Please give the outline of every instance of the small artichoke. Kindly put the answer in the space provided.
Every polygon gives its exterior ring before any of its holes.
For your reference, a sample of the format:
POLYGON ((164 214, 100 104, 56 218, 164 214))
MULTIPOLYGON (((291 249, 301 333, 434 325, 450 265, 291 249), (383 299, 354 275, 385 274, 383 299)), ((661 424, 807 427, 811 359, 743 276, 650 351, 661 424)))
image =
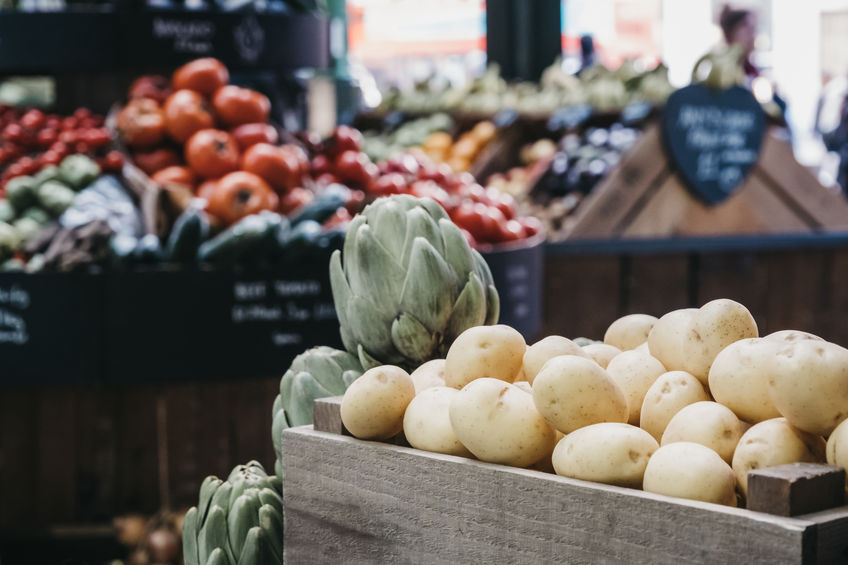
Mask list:
POLYGON ((207 477, 201 485, 198 506, 190 509, 185 517, 183 525, 183 549, 185 565, 264 565, 283 564, 283 506, 280 481, 274 476, 268 476, 260 463, 253 461, 235 467, 225 482, 213 476, 207 477))
POLYGON ((453 224, 439 204, 429 199, 418 199, 404 194, 376 200, 349 224, 342 253, 334 251, 330 264, 331 285, 343 343, 350 353, 357 355, 364 369, 386 364, 394 364, 410 370, 431 359, 444 356, 456 337, 470 327, 498 322, 499 300, 489 268, 478 252, 470 248, 459 228, 453 224))
POLYGON ((281 434, 285 428, 313 424, 313 403, 315 399, 342 395, 354 380, 362 374, 362 367, 356 356, 347 352, 324 346, 312 348, 297 356, 281 379, 280 392, 275 399, 272 410, 273 419, 272 430, 272 439, 277 458, 275 471, 282 479, 281 458, 281 434))

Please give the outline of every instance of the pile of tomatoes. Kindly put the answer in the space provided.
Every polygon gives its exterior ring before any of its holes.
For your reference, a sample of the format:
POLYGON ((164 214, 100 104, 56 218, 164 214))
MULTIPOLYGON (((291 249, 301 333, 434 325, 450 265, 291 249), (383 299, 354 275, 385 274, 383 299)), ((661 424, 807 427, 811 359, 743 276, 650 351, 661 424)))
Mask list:
POLYGON ((181 185, 208 201, 207 210, 225 224, 230 224, 246 216, 264 210, 277 210, 281 198, 301 183, 303 177, 310 170, 307 155, 299 146, 289 144, 279 145, 278 131, 269 124, 270 102, 266 96, 256 91, 229 84, 229 72, 221 62, 211 57, 190 62, 176 70, 171 78, 147 76, 138 79, 130 86, 128 103, 117 116, 116 126, 121 138, 130 149, 134 163, 161 185, 181 185))
POLYGON ((9 180, 18 176, 31 175, 50 165, 57 165, 69 154, 83 154, 94 158, 104 171, 119 171, 123 163, 123 158, 120 152, 110 150, 111 137, 109 132, 104 126, 104 117, 93 114, 88 108, 78 108, 70 117, 44 113, 38 109, 28 109, 0 106, 0 184, 4 187, 9 180))

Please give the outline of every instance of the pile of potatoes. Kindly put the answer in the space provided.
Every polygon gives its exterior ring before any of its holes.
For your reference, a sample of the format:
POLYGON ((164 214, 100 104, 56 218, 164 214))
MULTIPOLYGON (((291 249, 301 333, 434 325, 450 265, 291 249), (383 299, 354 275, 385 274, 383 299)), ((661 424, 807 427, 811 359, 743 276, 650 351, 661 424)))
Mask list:
POLYGON ((528 346, 519 332, 505 325, 474 327, 459 335, 444 359, 429 361, 410 374, 393 365, 372 368, 350 386, 341 403, 341 419, 352 436, 382 441, 403 432, 410 445, 423 450, 556 473, 562 476, 638 489, 661 494, 733 506, 744 503, 749 470, 796 462, 826 462, 848 468, 848 350, 806 332, 786 330, 759 338, 755 320, 742 304, 721 298, 697 308, 677 310, 658 318, 641 314, 627 315, 610 325, 602 341, 581 346, 565 337, 550 336, 528 346))

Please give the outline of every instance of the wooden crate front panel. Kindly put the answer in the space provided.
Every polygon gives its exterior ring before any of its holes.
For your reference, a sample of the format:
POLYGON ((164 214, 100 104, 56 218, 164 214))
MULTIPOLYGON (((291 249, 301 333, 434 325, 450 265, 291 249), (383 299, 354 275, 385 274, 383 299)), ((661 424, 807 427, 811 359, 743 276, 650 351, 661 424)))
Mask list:
POLYGON ((284 431, 285 561, 292 564, 383 563, 590 563, 665 564, 694 563, 762 564, 815 562, 814 549, 804 553, 804 546, 813 547, 813 521, 785 518, 563 478, 558 476, 313 431, 309 426, 284 431))

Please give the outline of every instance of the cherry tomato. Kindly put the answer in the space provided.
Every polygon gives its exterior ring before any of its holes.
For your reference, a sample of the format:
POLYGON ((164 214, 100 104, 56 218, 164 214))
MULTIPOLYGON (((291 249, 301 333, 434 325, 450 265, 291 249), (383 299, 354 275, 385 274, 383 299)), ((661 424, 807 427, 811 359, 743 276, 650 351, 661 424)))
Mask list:
POLYGON ((507 220, 503 213, 497 207, 484 205, 486 204, 477 203, 474 208, 482 215, 484 215, 484 231, 485 239, 490 242, 500 242, 503 233, 502 226, 506 225, 507 220))
POLYGON ((467 185, 460 189, 460 194, 465 197, 476 203, 480 203, 489 204, 490 200, 485 190, 481 185, 475 183, 470 185, 467 185))
POLYGON ((245 151, 252 146, 258 143, 268 143, 274 145, 278 144, 279 136, 276 129, 268 123, 248 123, 237 126, 230 131, 242 151, 245 151))
POLYGON ((62 161, 63 156, 56 152, 51 150, 48 150, 41 155, 38 159, 38 163, 42 168, 49 165, 57 165, 62 161))
POLYGON ((299 208, 311 202, 314 198, 313 193, 306 189, 301 187, 296 187, 291 190, 281 197, 279 208, 280 214, 288 215, 290 214, 299 208))
MULTIPOLYGON (((151 99, 133 99, 117 114, 116 127, 121 138, 129 145, 135 147, 151 147, 157 145, 164 139, 166 132, 165 114, 156 101, 151 99)), ((88 130, 84 130, 87 135, 88 130)))
POLYGON ((229 74, 227 69, 219 60, 212 58, 200 58, 185 64, 176 70, 171 78, 174 90, 186 89, 194 91, 204 95, 210 96, 229 82, 229 74))
POLYGON ((78 120, 83 120, 92 117, 92 113, 90 109, 84 107, 80 107, 74 111, 73 116, 78 120))
POLYGON ((89 143, 85 141, 78 141, 73 145, 75 153, 80 154, 89 154, 91 150, 91 147, 89 143))
POLYGON ((124 157, 122 153, 116 150, 113 150, 108 152, 102 160, 101 167, 104 171, 111 172, 118 172, 122 170, 124 162, 124 157))
POLYGON ((530 216, 532 217, 528 217, 520 218, 519 220, 523 227, 524 227, 528 237, 532 237, 538 234, 543 228, 543 224, 538 218, 530 216))
POLYGON ((312 158, 310 165, 311 176, 316 177, 326 173, 330 173, 332 169, 332 163, 326 155, 322 154, 319 154, 312 158))
POLYGON ((9 166, 6 170, 8 174, 8 178, 13 178, 27 174, 21 165, 17 163, 13 163, 13 164, 9 166))
POLYGON ((149 98, 155 100, 162 105, 172 91, 170 80, 166 77, 159 75, 146 75, 135 79, 129 88, 128 95, 129 99, 149 98))
POLYGON ((10 141, 14 143, 18 143, 22 141, 24 137, 23 128, 19 124, 15 123, 9 123, 3 130, 3 136, 5 140, 10 141))
POLYGON ((479 212, 475 209, 475 205, 469 202, 464 202, 452 211, 451 219, 460 227, 468 231, 476 240, 481 239, 484 235, 484 223, 483 218, 479 212))
POLYGON ((69 146, 73 146, 79 139, 77 130, 64 130, 59 133, 58 140, 68 145, 69 146))
POLYGON ((450 167, 444 163, 436 165, 432 165, 421 167, 418 172, 419 179, 424 180, 430 180, 435 182, 441 186, 445 186, 453 173, 450 167))
POLYGON ((399 173, 389 173, 373 180, 368 184, 367 188, 368 192, 376 196, 386 196, 394 194, 400 194, 406 192, 407 184, 405 177, 399 173))
POLYGON ((267 122, 270 112, 270 101, 265 95, 253 90, 232 85, 222 87, 215 92, 212 102, 217 118, 222 122, 231 127, 249 123, 262 123, 267 122))
POLYGON ((49 147, 53 145, 58 139, 58 133, 55 129, 49 128, 44 128, 39 131, 36 137, 36 140, 39 146, 44 147, 49 147))
POLYGON ((46 116, 44 127, 52 129, 57 130, 61 128, 61 118, 54 114, 50 114, 46 116))
POLYGON ((75 130, 79 125, 79 120, 73 116, 69 116, 61 119, 61 130, 66 131, 75 130))
POLYGON ((417 176, 421 170, 418 161, 412 155, 406 154, 402 154, 388 159, 383 166, 384 172, 396 172, 407 175, 417 176))
POLYGON ((137 167, 147 174, 152 175, 157 171, 168 166, 180 164, 180 157, 177 152, 172 149, 166 148, 161 148, 148 151, 138 151, 133 153, 133 160, 137 167))
POLYGON ((360 213, 364 207, 365 203, 365 192, 360 190, 351 190, 348 200, 345 205, 345 208, 353 215, 360 213))
POLYGON ((171 166, 160 170, 152 175, 152 180, 161 186, 172 184, 183 186, 189 189, 193 189, 196 182, 196 178, 193 172, 188 167, 180 166, 171 166))
POLYGON ((491 204, 497 207, 504 215, 509 220, 515 218, 516 212, 515 201, 512 195, 498 191, 500 190, 489 188, 491 189, 487 189, 487 195, 491 204))
POLYGON ((501 226, 500 240, 504 242, 525 239, 527 236, 527 232, 524 227, 519 221, 513 219, 508 221, 501 226))
POLYGON ((341 153, 336 159, 334 165, 335 173, 342 182, 351 184, 358 187, 363 187, 368 186, 377 173, 376 169, 365 154, 354 150, 348 150, 341 153))
POLYGON ((98 148, 108 144, 112 140, 108 130, 104 128, 89 128, 83 136, 83 140, 90 144, 93 148, 98 148))
POLYGON ((332 156, 337 156, 347 151, 352 151, 359 152, 362 142, 362 134, 356 129, 342 124, 335 129, 328 142, 332 156))
POLYGON ((450 205, 450 197, 448 193, 433 181, 417 181, 412 184, 410 193, 414 196, 421 198, 430 198, 440 204, 443 208, 447 209, 450 205))
POLYGON ((28 129, 39 129, 45 124, 45 117, 44 113, 36 109, 31 109, 24 113, 20 121, 21 126, 28 129))
POLYGON ((38 163, 33 159, 29 157, 23 157, 18 160, 16 164, 21 168, 22 174, 27 175, 34 173, 38 170, 38 163))
POLYGON ((55 152, 63 157, 69 155, 69 148, 68 144, 60 140, 55 142, 51 145, 49 150, 55 152))
POLYGON ((337 209, 335 213, 322 224, 325 229, 330 229, 345 225, 351 221, 354 218, 346 208, 342 207, 342 208, 337 209))
POLYGON ((314 179, 316 183, 320 186, 327 186, 331 184, 338 183, 339 179, 335 175, 331 173, 325 173, 320 175, 314 179))

